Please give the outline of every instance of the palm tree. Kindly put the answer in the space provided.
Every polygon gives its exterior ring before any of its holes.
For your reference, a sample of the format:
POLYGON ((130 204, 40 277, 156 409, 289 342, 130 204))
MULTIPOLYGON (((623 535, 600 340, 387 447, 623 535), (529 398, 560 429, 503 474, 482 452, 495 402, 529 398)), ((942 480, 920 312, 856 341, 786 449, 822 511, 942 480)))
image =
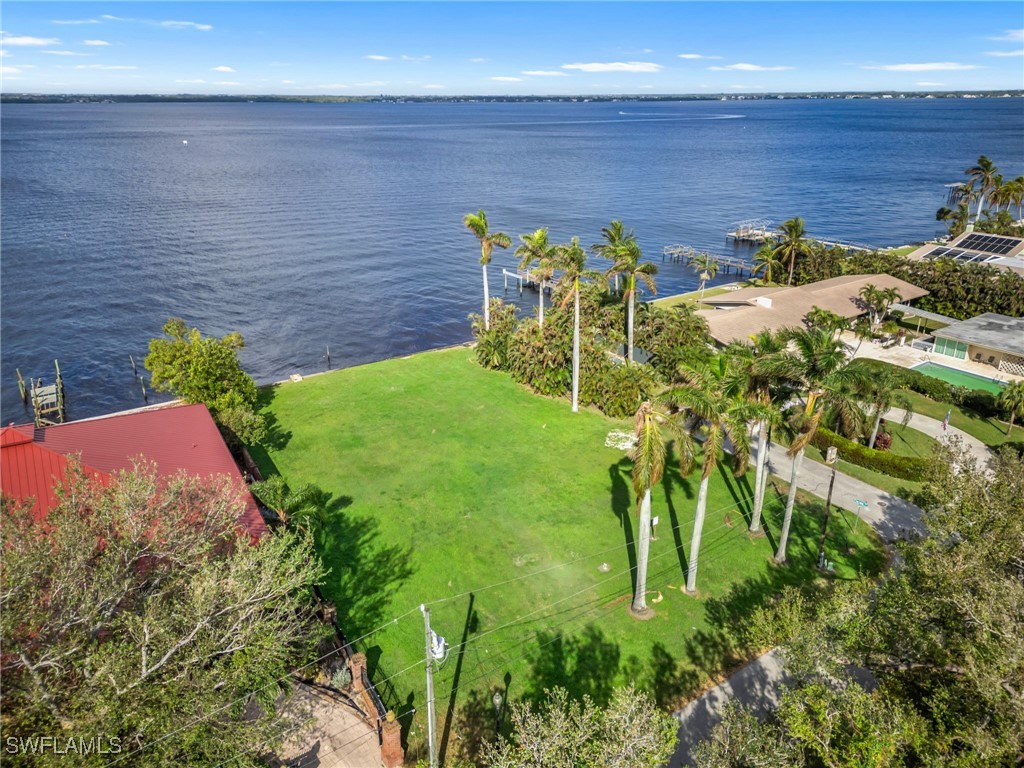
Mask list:
POLYGON ((975 222, 979 219, 984 208, 986 195, 995 187, 995 180, 998 175, 998 169, 987 156, 982 155, 975 166, 968 168, 964 173, 970 178, 968 183, 972 188, 978 188, 978 205, 975 217, 975 222))
POLYGON ((759 361, 766 356, 780 353, 787 346, 768 330, 763 330, 750 339, 750 344, 735 342, 726 348, 725 352, 732 358, 734 365, 741 366, 744 376, 744 389, 748 396, 767 410, 757 423, 758 440, 757 461, 755 467, 754 498, 749 531, 759 533, 768 475, 767 464, 771 429, 779 423, 782 405, 791 398, 792 391, 784 381, 762 374, 759 361))
MULTIPOLYGON (((595 255, 612 261, 616 260, 615 254, 628 243, 636 241, 633 230, 625 230, 622 220, 613 220, 608 227, 604 227, 601 231, 603 242, 591 245, 591 249, 595 255)), ((618 275, 615 272, 615 293, 619 292, 618 275)))
POLYGON ((869 408, 869 415, 874 417, 873 428, 867 444, 867 448, 873 448, 879 431, 881 420, 891 408, 898 407, 906 411, 902 421, 903 426, 907 425, 913 412, 913 404, 901 390, 904 385, 902 378, 891 369, 885 368, 874 372, 867 382, 867 387, 863 393, 865 401, 869 408))
MULTIPOLYGON (((637 497, 639 521, 636 588, 630 612, 641 618, 650 614, 646 603, 646 579, 650 540, 651 514, 651 490, 661 479, 664 471, 665 445, 661 429, 663 424, 671 424, 670 417, 662 411, 656 409, 650 401, 644 401, 635 414, 635 444, 631 454, 633 462, 632 484, 637 497)), ((681 465, 693 458, 692 444, 687 437, 680 436, 681 465)))
POLYGON ((664 401, 675 407, 680 407, 695 420, 694 428, 703 433, 703 462, 690 550, 686 587, 687 592, 695 593, 700 544, 706 509, 709 479, 718 462, 725 440, 729 440, 733 450, 734 472, 737 477, 745 472, 749 459, 749 437, 747 425, 750 420, 767 418, 766 409, 748 397, 744 387, 745 375, 739 367, 731 365, 729 356, 721 353, 707 363, 692 366, 685 364, 680 366, 679 375, 685 386, 673 388, 663 395, 664 401))
POLYGON ((806 234, 804 219, 797 217, 784 222, 779 226, 780 239, 774 250, 776 256, 784 263, 788 263, 789 276, 787 285, 792 285, 795 263, 798 256, 807 255, 809 251, 809 245, 805 238, 806 234))
POLYGON ((964 202, 957 205, 956 209, 951 209, 947 207, 940 208, 936 213, 936 221, 951 221, 949 230, 949 236, 956 237, 965 230, 970 218, 969 209, 969 203, 964 202))
POLYGON ((1007 385, 1000 394, 997 399, 997 403, 1009 413, 1009 421, 1007 435, 1009 436, 1014 424, 1015 417, 1019 416, 1024 418, 1024 381, 1015 381, 1007 385))
POLYGON ((780 340, 790 344, 792 349, 763 358, 759 367, 762 374, 783 379, 792 383, 803 395, 803 408, 791 414, 791 424, 794 434, 788 452, 793 459, 790 487, 775 561, 780 564, 786 561, 786 549, 801 466, 806 447, 814 437, 826 407, 831 408, 847 433, 857 432, 865 417, 851 394, 854 388, 862 388, 870 373, 860 361, 849 361, 846 356, 844 345, 827 330, 817 329, 785 329, 779 333, 780 340))
POLYGON ((699 274, 701 280, 700 287, 700 300, 702 303, 706 283, 708 279, 713 279, 716 275, 720 266, 718 259, 710 254, 706 253, 700 253, 693 258, 691 265, 699 274))
POLYGON ((487 266, 490 262, 493 247, 508 248, 512 244, 509 236, 502 232, 490 233, 485 212, 481 209, 475 214, 466 214, 463 219, 464 224, 481 242, 481 254, 480 263, 482 267, 484 294, 484 320, 485 330, 489 330, 489 292, 487 266))
POLYGON ((876 326, 884 319, 890 306, 898 301, 903 297, 896 287, 880 288, 870 283, 860 288, 859 295, 869 310, 871 326, 876 326))
POLYGON ((548 242, 548 228, 540 228, 533 233, 520 235, 521 244, 515 251, 515 255, 520 258, 520 269, 528 271, 532 270, 537 278, 539 290, 539 326, 543 329, 544 319, 544 284, 552 276, 556 259, 556 246, 548 242))
POLYGON ((267 507, 274 511, 284 525, 311 532, 315 535, 321 530, 324 524, 324 507, 327 500, 326 495, 317 485, 307 484, 292 491, 282 476, 273 474, 266 480, 252 483, 249 488, 253 495, 267 507))
POLYGON ((751 270, 751 275, 756 276, 763 273, 763 278, 766 283, 773 283, 773 270, 784 270, 784 265, 779 259, 775 250, 778 244, 775 240, 769 240, 754 254, 753 259, 754 264, 751 270))
POLYGON ((588 278, 597 278, 601 274, 586 269, 585 265, 587 256, 585 249, 580 245, 578 237, 573 237, 570 243, 557 246, 556 260, 558 267, 564 271, 559 282, 572 286, 572 290, 566 292, 561 305, 563 307, 572 297, 574 305, 572 379, 572 412, 578 412, 579 379, 580 365, 580 280, 588 278))
POLYGON ((656 284, 653 277, 658 271, 655 264, 648 262, 641 263, 642 253, 638 244, 633 238, 621 244, 614 252, 612 266, 605 272, 606 276, 614 274, 626 276, 626 289, 623 296, 627 303, 627 361, 633 362, 634 314, 636 287, 638 277, 648 288, 652 294, 656 294, 656 284))

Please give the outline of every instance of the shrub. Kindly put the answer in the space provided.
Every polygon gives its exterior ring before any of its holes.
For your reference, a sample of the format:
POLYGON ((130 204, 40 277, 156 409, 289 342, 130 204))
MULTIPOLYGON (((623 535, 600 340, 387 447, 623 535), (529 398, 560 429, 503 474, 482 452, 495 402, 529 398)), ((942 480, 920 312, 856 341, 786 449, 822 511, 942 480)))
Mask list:
POLYGON ((517 324, 517 309, 514 305, 506 304, 501 299, 495 298, 490 301, 490 330, 485 330, 483 317, 479 315, 471 315, 473 336, 477 339, 476 354, 477 360, 483 367, 498 370, 509 370, 509 352, 517 324))
POLYGON ((580 403, 597 406, 604 414, 612 418, 627 418, 633 415, 641 404, 655 388, 655 377, 650 366, 617 364, 603 351, 593 347, 581 359, 580 403))
POLYGON ((518 382, 526 385, 539 394, 555 397, 565 395, 571 387, 571 365, 572 353, 571 328, 567 339, 564 330, 555 326, 562 324, 555 322, 555 317, 546 317, 545 325, 542 330, 536 320, 531 319, 521 323, 515 333, 509 352, 509 368, 514 379, 518 382))
POLYGON ((815 447, 824 452, 828 447, 835 446, 843 460, 896 478, 910 480, 923 480, 930 462, 928 458, 900 456, 885 451, 872 449, 847 439, 820 426, 811 442, 815 447))

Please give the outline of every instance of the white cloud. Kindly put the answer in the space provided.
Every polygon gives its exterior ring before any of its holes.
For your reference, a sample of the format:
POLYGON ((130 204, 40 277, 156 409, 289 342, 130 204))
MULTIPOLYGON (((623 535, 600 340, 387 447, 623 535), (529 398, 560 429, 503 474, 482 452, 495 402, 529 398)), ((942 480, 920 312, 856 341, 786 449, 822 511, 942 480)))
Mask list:
POLYGON ((1024 49, 1016 49, 1018 50, 1006 51, 989 51, 986 55, 997 57, 1020 57, 1024 56, 1024 49))
POLYGON ((417 56, 402 55, 401 59, 405 61, 422 62, 427 61, 431 59, 431 55, 417 56))
POLYGON ((732 65, 720 66, 712 66, 707 69, 714 71, 747 71, 754 72, 777 71, 785 71, 794 69, 794 67, 788 66, 766 66, 744 63, 737 63, 732 65))
POLYGON ((422 86, 425 89, 436 90, 440 90, 446 88, 446 86, 439 84, 426 84, 422 86))
POLYGON ((98 24, 101 22, 97 19, 84 19, 80 20, 51 20, 51 23, 61 25, 79 25, 98 24))
POLYGON ((641 86, 637 86, 641 89, 653 89, 654 86, 652 85, 639 85, 641 86))
POLYGON ((376 61, 388 61, 391 57, 383 55, 370 54, 364 58, 371 60, 376 61))
POLYGON ((689 60, 714 59, 721 59, 721 56, 705 55, 693 53, 685 53, 683 54, 679 54, 678 58, 689 60))
POLYGON ((1015 29, 1011 30, 1006 30, 1003 35, 995 36, 987 38, 994 41, 1017 42, 1024 42, 1024 29, 1015 29))
POLYGON ((220 72, 225 73, 235 73, 236 71, 233 67, 228 66, 220 65, 222 66, 217 66, 210 69, 210 71, 220 72))
POLYGON ((289 80, 280 80, 281 84, 290 85, 291 85, 295 84, 295 81, 289 80))
POLYGON ((651 73, 660 71, 663 67, 659 64, 648 62, 610 62, 604 63, 597 62, 593 63, 576 63, 563 65, 561 69, 577 70, 587 72, 632 72, 651 73))
POLYGON ((94 54, 83 53, 65 50, 45 50, 40 52, 49 55, 78 57, 83 56, 90 56, 94 54))
POLYGON ((559 71, 543 70, 529 70, 527 71, 522 71, 521 74, 530 76, 551 77, 557 76, 560 77, 569 77, 567 73, 559 71))
POLYGON ((43 47, 52 46, 62 44, 58 38, 43 38, 28 36, 9 36, 5 34, 0 37, 0 44, 8 46, 43 47))
POLYGON ((348 84, 335 83, 329 84, 322 84, 315 87, 325 89, 346 89, 350 87, 348 84))
POLYGON ((183 84, 204 84, 207 82, 202 79, 180 79, 175 81, 176 83, 183 84))
POLYGON ((388 84, 384 81, 374 80, 376 81, 372 81, 360 83, 356 83, 356 87, 379 87, 388 84))
POLYGON ((0 58, 9 56, 10 54, 8 50, 0 48, 0 58))
POLYGON ((493 81, 500 82, 523 82, 523 78, 504 76, 497 76, 489 78, 493 81))
POLYGON ((8 66, 0 66, 0 74, 17 74, 22 71, 20 68, 8 66))
POLYGON ((73 68, 77 70, 106 70, 110 71, 117 70, 135 70, 139 67, 131 65, 111 65, 91 64, 89 65, 77 65, 73 68))
POLYGON ((112 45, 108 42, 103 40, 94 39, 82 40, 83 45, 96 47, 107 46, 112 45))
POLYGON ((216 81, 212 84, 222 86, 241 86, 242 83, 234 81, 216 81))
POLYGON ((195 29, 201 31, 209 31, 213 29, 212 25, 187 21, 164 20, 157 22, 159 26, 171 29, 195 29))
POLYGON ((484 63, 488 61, 489 60, 485 58, 481 58, 477 57, 478 58, 472 58, 468 60, 471 63, 484 63))
POLYGON ((888 65, 863 65, 861 69, 903 72, 951 71, 966 70, 972 70, 982 68, 977 65, 962 64, 953 62, 936 62, 932 63, 912 63, 888 65))
POLYGON ((945 84, 940 82, 924 81, 919 81, 914 84, 920 87, 940 87, 945 84))

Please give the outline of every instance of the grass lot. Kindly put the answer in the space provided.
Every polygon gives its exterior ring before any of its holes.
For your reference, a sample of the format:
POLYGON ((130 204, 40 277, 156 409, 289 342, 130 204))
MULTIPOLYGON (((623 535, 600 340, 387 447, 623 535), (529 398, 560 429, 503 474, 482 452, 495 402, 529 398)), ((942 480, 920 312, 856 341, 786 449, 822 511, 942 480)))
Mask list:
MULTIPOLYGON (((682 304, 689 304, 695 309, 709 308, 700 303, 701 292, 698 290, 686 293, 674 295, 652 300, 651 304, 666 309, 682 304)), ((732 292, 723 285, 705 289, 703 299, 732 292)), ((728 285, 737 285, 742 288, 754 285, 749 281, 741 280, 728 285)))
MULTIPOLYGON (((471 350, 460 348, 396 359, 275 386, 264 393, 272 436, 252 453, 265 471, 280 471, 293 485, 312 481, 334 495, 322 553, 332 571, 324 590, 338 604, 339 621, 353 641, 385 623, 387 627, 358 642, 387 701, 400 715, 415 706, 419 714, 402 719, 414 750, 424 740, 424 635, 419 603, 431 603, 433 630, 446 637, 453 650, 436 677, 439 741, 448 754, 493 735, 492 691, 499 688, 507 700, 543 696, 543 689, 557 684, 604 702, 614 686, 633 678, 653 692, 664 707, 678 703, 748 655, 737 638, 752 611, 789 583, 813 582, 821 504, 805 502, 795 517, 787 566, 770 564, 784 500, 773 494, 766 520, 767 537, 751 538, 746 532, 752 472, 738 480, 723 472, 711 482, 696 597, 682 593, 698 479, 669 472, 653 497, 653 514, 661 517, 650 552, 649 600, 656 617, 640 623, 629 616, 636 537, 630 462, 621 451, 604 446, 609 430, 631 431, 631 425, 588 412, 572 414, 566 402, 533 396, 504 375, 479 368, 471 350)), ((873 533, 854 515, 834 516, 827 550, 840 580, 878 571, 884 559, 873 533)))
POLYGON ((977 438, 990 447, 997 447, 1008 442, 1018 442, 1024 440, 1024 430, 1014 429, 1014 435, 1006 436, 1007 424, 995 418, 985 418, 973 411, 932 400, 916 392, 904 391, 903 393, 911 402, 916 413, 942 421, 948 410, 951 410, 950 424, 977 438))

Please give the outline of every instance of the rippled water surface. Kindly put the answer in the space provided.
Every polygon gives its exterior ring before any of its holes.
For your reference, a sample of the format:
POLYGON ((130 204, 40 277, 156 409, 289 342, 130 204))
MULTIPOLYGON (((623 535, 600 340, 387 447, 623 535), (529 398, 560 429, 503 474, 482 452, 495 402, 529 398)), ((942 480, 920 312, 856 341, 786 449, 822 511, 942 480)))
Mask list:
MULTIPOLYGON (((336 368, 469 340, 468 315, 482 304, 478 245, 461 224, 462 214, 484 207, 493 225, 514 235, 548 225, 556 242, 578 234, 589 245, 612 217, 634 228, 649 258, 660 263, 664 245, 681 242, 728 254, 727 224, 746 217, 804 217, 813 233, 883 245, 919 241, 938 232, 933 213, 943 201, 943 184, 963 179, 963 169, 985 152, 1012 178, 1024 171, 1024 116, 1020 99, 963 100, 373 105, 199 104, 5 105, 2 112, 2 308, 2 421, 24 420, 15 371, 52 378, 52 359, 60 359, 74 419, 142 404, 128 357, 141 361, 149 340, 172 314, 215 334, 239 329, 248 341, 242 361, 261 383, 323 368, 327 344, 336 368)), ((666 263, 658 279, 660 294, 690 289, 697 281, 691 269, 666 263)), ((501 267, 515 264, 511 253, 500 252, 491 266, 491 289, 501 294, 501 267)))

